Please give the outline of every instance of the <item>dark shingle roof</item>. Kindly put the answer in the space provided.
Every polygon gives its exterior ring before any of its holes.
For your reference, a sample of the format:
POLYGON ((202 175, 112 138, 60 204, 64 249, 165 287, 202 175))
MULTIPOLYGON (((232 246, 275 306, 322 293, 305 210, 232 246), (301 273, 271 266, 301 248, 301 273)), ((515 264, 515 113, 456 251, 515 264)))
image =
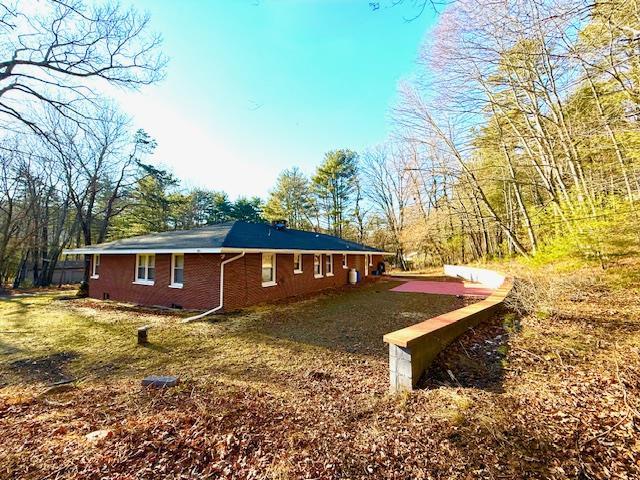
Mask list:
POLYGON ((171 250, 232 248, 243 249, 288 250, 327 251, 382 252, 377 249, 329 235, 318 233, 292 229, 278 229, 269 224, 236 221, 188 230, 156 233, 123 239, 67 251, 67 253, 85 253, 89 251, 114 252, 136 250, 171 250))

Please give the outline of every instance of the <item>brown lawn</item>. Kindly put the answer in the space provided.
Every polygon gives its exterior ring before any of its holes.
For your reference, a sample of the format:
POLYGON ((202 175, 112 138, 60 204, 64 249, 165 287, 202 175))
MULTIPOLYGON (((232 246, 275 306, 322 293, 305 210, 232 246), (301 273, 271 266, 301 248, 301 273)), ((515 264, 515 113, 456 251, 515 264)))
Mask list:
POLYGON ((408 395, 388 395, 387 347, 381 341, 382 334, 461 306, 458 298, 388 292, 397 282, 388 281, 293 302, 262 306, 192 324, 179 324, 180 316, 90 300, 60 300, 55 292, 0 300, 0 478, 576 478, 631 478, 639 473, 637 420, 639 301, 629 291, 600 284, 593 313, 519 317, 506 312, 464 336, 439 357, 420 391, 408 395), (140 388, 140 379, 149 374, 171 374, 180 376, 180 386, 163 391, 140 388), (135 328, 152 323, 149 347, 138 347, 135 342, 135 328), (52 383, 75 378, 74 388, 42 394, 52 383), (100 430, 103 437, 92 441, 85 435, 100 430), (617 308, 615 314, 602 316, 602 310, 617 308))

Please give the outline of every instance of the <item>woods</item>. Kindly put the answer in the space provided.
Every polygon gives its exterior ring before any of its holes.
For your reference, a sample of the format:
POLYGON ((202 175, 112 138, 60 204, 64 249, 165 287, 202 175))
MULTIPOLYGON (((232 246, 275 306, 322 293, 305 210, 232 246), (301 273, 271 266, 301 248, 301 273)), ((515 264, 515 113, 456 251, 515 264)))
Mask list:
POLYGON ((355 236, 356 223, 367 224, 368 241, 396 254, 394 263, 401 268, 519 256, 544 258, 570 257, 598 261, 604 269, 614 257, 628 253, 639 245, 635 227, 640 189, 638 170, 638 68, 640 9, 638 2, 524 1, 506 3, 468 0, 454 2, 446 8, 420 51, 418 80, 401 84, 399 101, 392 111, 396 132, 386 143, 361 154, 357 167, 357 185, 364 201, 357 211, 365 215, 356 222, 352 214, 347 235, 355 236))
POLYGON ((595 4, 577 1, 531 2, 478 2, 458 1, 442 14, 431 39, 424 45, 420 59, 425 74, 419 83, 403 85, 402 100, 394 112, 402 142, 416 151, 414 190, 414 202, 406 209, 414 219, 410 228, 424 240, 410 247, 423 252, 425 262, 464 261, 495 257, 567 254, 598 259, 605 267, 608 259, 638 244, 632 225, 637 217, 638 183, 637 67, 639 6, 637 2, 599 2, 595 4))
POLYGON ((0 108, 2 135, 0 146, 0 284, 48 286, 62 249, 156 231, 185 229, 232 220, 263 221, 286 219, 291 227, 326 232, 395 252, 394 264, 400 268, 518 256, 546 259, 561 256, 597 260, 604 269, 612 259, 637 247, 638 200, 640 196, 638 110, 640 6, 636 1, 585 2, 578 0, 495 2, 460 0, 447 6, 420 51, 416 79, 402 83, 392 114, 394 134, 384 143, 360 152, 344 149, 329 150, 310 176, 294 165, 281 173, 266 199, 250 196, 232 200, 222 191, 183 187, 178 177, 153 163, 156 141, 130 119, 106 93, 108 84, 134 90, 159 81, 165 76, 167 60, 162 51, 162 38, 150 29, 149 17, 111 3, 91 7, 79 1, 51 1, 32 12, 27 4, 4 5, 0 25, 0 108))
POLYGON ((34 285, 48 285, 62 249, 73 240, 87 244, 105 239, 111 219, 122 209, 121 201, 129 185, 131 173, 138 159, 137 147, 140 139, 131 132, 128 120, 102 92, 107 85, 133 89, 156 82, 163 77, 166 60, 160 51, 161 38, 149 30, 149 18, 131 9, 125 10, 115 4, 104 4, 90 7, 79 1, 49 1, 36 4, 22 3, 3 3, 0 24, 0 98, 2 168, 0 206, 0 284, 11 280, 16 287, 23 281, 27 263, 32 268, 34 285))

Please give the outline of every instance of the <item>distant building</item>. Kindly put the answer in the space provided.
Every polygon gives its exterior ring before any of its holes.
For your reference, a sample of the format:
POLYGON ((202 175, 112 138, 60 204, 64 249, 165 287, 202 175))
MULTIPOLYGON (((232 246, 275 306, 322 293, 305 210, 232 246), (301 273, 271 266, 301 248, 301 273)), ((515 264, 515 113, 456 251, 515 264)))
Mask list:
MULTIPOLYGON (((84 275, 85 263, 81 260, 63 260, 57 263, 53 271, 51 283, 53 285, 59 285, 80 283, 83 279, 84 275)), ((30 285, 33 281, 35 275, 34 274, 33 268, 25 268, 21 274, 21 286, 30 285)))

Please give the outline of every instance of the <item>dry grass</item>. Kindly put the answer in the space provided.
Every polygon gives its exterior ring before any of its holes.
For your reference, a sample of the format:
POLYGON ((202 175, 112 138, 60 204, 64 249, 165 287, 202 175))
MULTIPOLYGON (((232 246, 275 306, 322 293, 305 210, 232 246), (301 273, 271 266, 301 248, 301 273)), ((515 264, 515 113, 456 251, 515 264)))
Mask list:
POLYGON ((389 292, 396 282, 384 282, 343 293, 333 292, 302 301, 259 306, 236 313, 213 316, 207 321, 184 325, 180 323, 182 315, 90 299, 63 299, 55 293, 6 299, 0 303, 0 351, 5 367, 0 369, 4 384, 36 385, 59 380, 63 376, 85 379, 119 379, 149 373, 165 372, 196 378, 229 376, 232 381, 263 381, 268 378, 278 384, 280 375, 290 374, 297 367, 308 369, 316 366, 322 370, 334 368, 336 362, 370 362, 380 367, 386 360, 386 347, 381 340, 384 333, 415 323, 419 319, 445 312, 460 305, 460 300, 454 298, 389 292), (151 324, 150 345, 143 347, 136 346, 136 327, 151 324), (49 357, 62 356, 63 364, 47 367, 49 357))
POLYGON ((620 283, 613 272, 586 288, 587 300, 576 302, 559 295, 553 313, 519 317, 506 312, 464 336, 438 357, 421 390, 410 395, 388 396, 387 352, 381 334, 459 306, 457 298, 387 292, 393 281, 297 302, 258 307, 201 323, 181 325, 177 316, 132 310, 89 300, 59 301, 51 294, 0 301, 0 435, 0 478, 218 478, 637 478, 640 473, 637 421, 639 364, 638 291, 620 283), (179 387, 163 391, 141 389, 139 379, 150 373, 178 374, 183 381, 179 387), (66 377, 80 378, 75 389, 55 395, 40 396, 47 383, 66 377), (135 346, 135 327, 152 322, 150 347, 135 346), (84 435, 102 428, 110 432, 102 441, 88 441, 84 435))

